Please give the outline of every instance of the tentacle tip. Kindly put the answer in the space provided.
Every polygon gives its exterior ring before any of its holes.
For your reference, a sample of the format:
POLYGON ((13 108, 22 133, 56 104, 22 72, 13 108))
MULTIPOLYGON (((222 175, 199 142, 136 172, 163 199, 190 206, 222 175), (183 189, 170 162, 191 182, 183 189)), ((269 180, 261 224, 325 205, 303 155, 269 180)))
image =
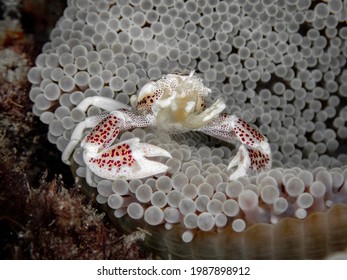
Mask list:
POLYGON ((71 161, 70 160, 65 158, 66 157, 62 157, 61 159, 63 163, 70 166, 71 165, 71 161))

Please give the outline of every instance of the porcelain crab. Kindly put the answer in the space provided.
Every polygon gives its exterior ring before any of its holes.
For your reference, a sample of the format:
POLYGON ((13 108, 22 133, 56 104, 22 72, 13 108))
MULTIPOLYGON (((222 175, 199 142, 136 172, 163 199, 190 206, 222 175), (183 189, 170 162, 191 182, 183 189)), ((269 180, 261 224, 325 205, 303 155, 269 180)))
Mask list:
POLYGON ((226 105, 220 98, 207 109, 204 98, 210 93, 210 89, 205 86, 200 78, 192 71, 189 75, 169 74, 164 76, 156 82, 150 82, 143 86, 137 95, 131 97, 131 107, 112 99, 98 96, 86 98, 76 107, 85 112, 90 105, 97 106, 110 113, 88 117, 76 126, 69 142, 62 155, 62 160, 69 165, 69 159, 76 146, 80 143, 84 150, 83 157, 87 167, 87 182, 92 185, 91 172, 103 178, 113 180, 119 178, 129 180, 137 178, 143 178, 166 172, 168 167, 162 163, 147 159, 147 157, 172 157, 166 150, 147 143, 141 143, 137 137, 116 144, 112 144, 121 131, 129 130, 139 127, 155 126, 166 130, 170 133, 175 132, 197 131, 228 142, 238 140, 241 144, 237 154, 231 161, 228 168, 237 167, 235 171, 230 175, 230 180, 267 170, 271 167, 271 152, 269 144, 265 136, 235 115, 221 114, 226 105), (90 132, 83 139, 83 133, 86 128, 91 128, 90 132))

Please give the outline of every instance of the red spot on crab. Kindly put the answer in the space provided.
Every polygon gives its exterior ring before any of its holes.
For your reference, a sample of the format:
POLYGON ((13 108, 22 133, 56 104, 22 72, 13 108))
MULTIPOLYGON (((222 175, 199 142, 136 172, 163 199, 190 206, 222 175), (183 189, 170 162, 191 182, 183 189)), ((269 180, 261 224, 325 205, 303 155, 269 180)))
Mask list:
POLYGON ((258 150, 251 148, 247 148, 248 152, 249 152, 250 164, 250 169, 260 171, 266 168, 268 163, 270 162, 270 158, 268 154, 263 153, 259 150, 258 150))

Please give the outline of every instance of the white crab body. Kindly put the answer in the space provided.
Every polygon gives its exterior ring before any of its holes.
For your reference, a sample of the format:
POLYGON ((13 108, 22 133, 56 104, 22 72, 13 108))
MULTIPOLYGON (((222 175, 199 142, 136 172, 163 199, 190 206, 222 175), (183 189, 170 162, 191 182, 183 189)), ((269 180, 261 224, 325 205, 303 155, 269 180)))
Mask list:
POLYGON ((168 170, 166 165, 155 161, 150 161, 146 157, 170 157, 169 153, 163 149, 149 144, 142 143, 136 138, 112 145, 120 132, 138 127, 154 126, 172 132, 184 132, 192 130, 201 132, 228 142, 233 142, 236 138, 241 144, 239 151, 228 167, 238 167, 230 177, 232 179, 269 169, 271 165, 271 154, 270 147, 266 138, 245 122, 233 115, 221 114, 225 107, 223 100, 219 99, 206 109, 205 97, 210 93, 210 89, 203 84, 201 79, 192 72, 188 75, 169 74, 155 82, 151 82, 142 87, 138 94, 131 98, 132 111, 128 106, 104 97, 93 97, 86 99, 78 105, 78 109, 85 110, 91 105, 97 106, 111 113, 105 115, 90 117, 76 126, 69 144, 63 153, 62 160, 67 163, 76 145, 81 141, 84 129, 89 127, 93 128, 80 144, 84 149, 84 160, 89 170, 101 177, 112 180, 119 178, 127 179, 142 178, 164 173, 168 170))
POLYGON ((204 85, 201 79, 194 75, 194 71, 188 75, 168 74, 156 82, 151 82, 145 85, 136 96, 131 97, 131 104, 138 113, 153 114, 156 120, 156 126, 164 129, 178 131, 184 131, 201 128, 217 116, 224 110, 225 106, 224 102, 220 99, 215 102, 209 109, 206 109, 205 98, 211 90, 204 85))

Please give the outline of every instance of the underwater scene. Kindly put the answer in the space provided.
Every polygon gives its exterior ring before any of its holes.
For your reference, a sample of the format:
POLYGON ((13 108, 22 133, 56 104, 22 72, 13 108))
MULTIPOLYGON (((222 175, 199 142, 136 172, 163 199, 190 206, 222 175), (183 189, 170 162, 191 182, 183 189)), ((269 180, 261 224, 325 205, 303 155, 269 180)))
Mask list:
MULTIPOLYGON (((73 232, 69 242, 75 246, 75 253, 66 254, 65 250, 49 242, 42 248, 26 236, 26 243, 36 254, 16 256, 20 258, 52 258, 51 251, 62 251, 56 258, 91 258, 91 252, 81 255, 76 235, 87 236, 83 229, 93 224, 93 232, 85 242, 94 248, 106 241, 107 252, 99 253, 96 258, 224 259, 306 259, 347 258, 347 2, 340 0, 221 0, 69 0, 54 9, 55 19, 46 20, 48 30, 38 26, 25 29, 25 25, 34 25, 33 1, 3 1, 3 31, 8 33, 1 41, 0 55, 1 61, 14 60, 18 71, 0 62, 3 95, 0 100, 8 122, 27 123, 29 113, 31 125, 18 136, 27 138, 24 145, 30 147, 32 141, 25 136, 39 130, 35 137, 38 149, 47 140, 44 150, 34 154, 39 163, 35 175, 46 172, 37 185, 26 187, 27 199, 17 199, 24 205, 48 207, 55 218, 55 234, 67 237, 73 232), (10 90, 24 92, 27 98, 24 106, 8 94, 10 90), (42 32, 41 41, 35 43, 24 34, 42 32), (23 48, 15 48, 8 43, 9 38, 23 48), (15 106, 21 113, 9 115, 15 106), (54 170, 47 167, 49 159, 54 170), (128 243, 119 243, 118 238, 123 239, 128 243)), ((17 222, 7 227, 26 232, 17 222)), ((0 169, 8 173, 10 164, 6 163, 0 169)), ((34 235, 37 224, 28 231, 34 235)), ((1 126, 9 129, 10 125, 4 122, 1 126)), ((7 161, 12 157, 8 154, 3 154, 7 161)), ((52 216, 44 215, 47 223, 52 216)))

